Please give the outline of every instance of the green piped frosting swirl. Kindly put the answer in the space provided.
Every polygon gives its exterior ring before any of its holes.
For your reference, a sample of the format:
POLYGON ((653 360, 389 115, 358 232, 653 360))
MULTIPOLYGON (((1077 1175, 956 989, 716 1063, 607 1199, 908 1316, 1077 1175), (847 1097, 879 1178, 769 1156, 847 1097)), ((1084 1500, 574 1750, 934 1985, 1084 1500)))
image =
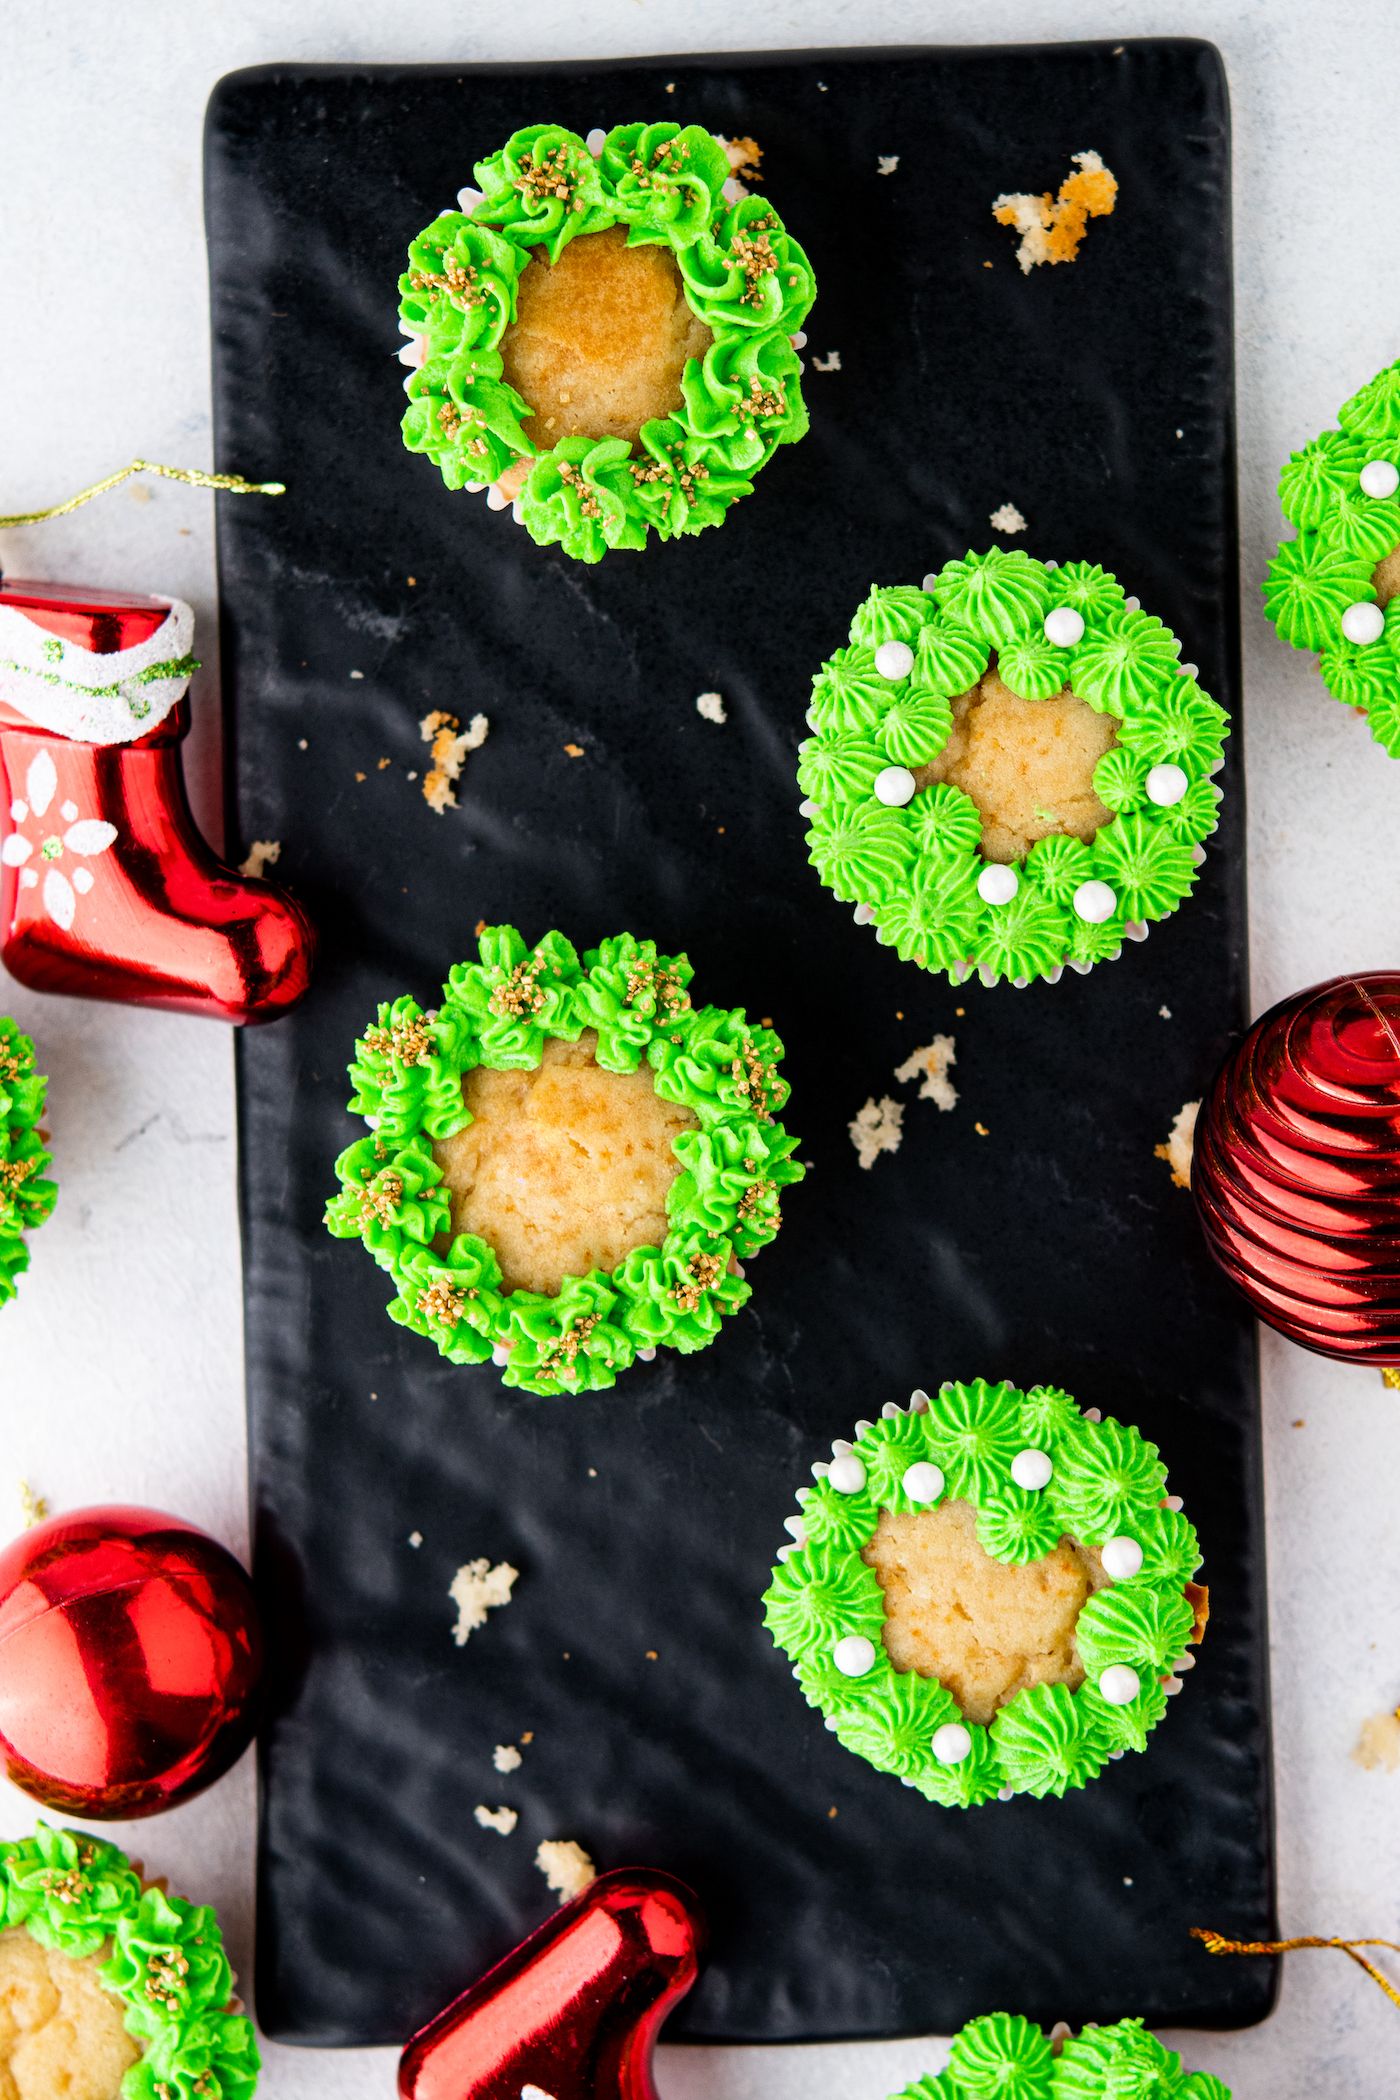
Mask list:
POLYGON ((994 2013, 971 2020, 954 2038, 945 2072, 914 2081, 891 2100, 1231 2100, 1230 2090, 1210 2073, 1184 2073, 1179 2055, 1167 2050, 1136 2018, 1104 2026, 1088 2025, 1079 2036, 1066 2039, 1057 2057, 1049 2036, 1025 2017, 994 2013))
POLYGON ((80 1961, 110 1944, 110 1954, 97 1971, 102 1986, 122 2002, 125 2029, 143 2045, 143 2055, 122 2077, 121 2100, 251 2100, 260 2067, 252 2021, 230 2009, 233 1980, 214 1911, 148 1886, 117 1847, 80 1831, 54 1829, 40 1821, 32 1838, 0 1844, 0 1927, 23 1927, 42 1947, 80 1961))
POLYGON ((53 1159, 38 1130, 44 1114, 47 1079, 36 1071, 34 1044, 9 1017, 0 1016, 0 1307, 15 1296, 18 1276, 29 1266, 30 1254, 23 1235, 38 1228, 50 1216, 57 1194, 57 1184, 45 1174, 53 1159))
POLYGON ((424 361, 407 382, 404 445, 431 458, 452 490, 492 483, 522 460, 534 462, 519 499, 520 517, 536 542, 592 563, 610 549, 641 549, 650 530, 665 540, 720 524, 778 445, 798 441, 809 427, 793 342, 816 297, 812 266, 770 205, 753 195, 729 204, 722 193, 731 173, 725 153, 703 128, 666 123, 615 126, 596 161, 581 137, 555 124, 527 126, 473 170, 483 198, 471 211, 442 213, 411 242, 400 285, 400 322, 423 341, 424 361), (680 408, 643 425, 635 447, 623 439, 566 435, 543 454, 522 428, 532 408, 505 380, 500 340, 517 315, 518 281, 537 251, 556 264, 569 241, 622 223, 629 228, 628 245, 665 244, 676 258, 688 301, 714 338, 704 357, 686 362, 680 408))
POLYGON ((826 1464, 813 1468, 817 1486, 799 1491, 798 1543, 782 1549, 764 1600, 766 1626, 790 1659, 803 1694, 853 1752, 944 1806, 972 1807, 1009 1792, 1059 1796, 1094 1779, 1110 1757, 1141 1750, 1166 1709, 1165 1682, 1192 1634, 1195 1613, 1183 1590, 1200 1563, 1195 1531, 1179 1512, 1164 1506, 1166 1472, 1153 1445, 1114 1419, 1090 1420, 1061 1389, 973 1381, 913 1395, 907 1412, 891 1406, 879 1422, 861 1424, 851 1450, 864 1470, 864 1485, 850 1493, 833 1487, 826 1464), (958 1763, 940 1764, 931 1747, 940 1727, 963 1720, 952 1694, 936 1680, 895 1670, 883 1646, 884 1596, 863 1556, 884 1509, 902 1513, 963 1497, 976 1507, 978 1537, 987 1554, 1009 1566, 1041 1559, 1067 1534, 1093 1550, 1115 1536, 1136 1540, 1144 1555, 1140 1572, 1095 1591, 1081 1610, 1074 1637, 1088 1676, 1078 1690, 1041 1684, 1018 1691, 986 1727, 965 1722, 972 1750, 958 1763), (834 1664, 836 1645, 853 1634, 866 1637, 876 1649, 872 1666, 863 1676, 847 1677, 834 1664), (1033 1492, 1015 1482, 1011 1463, 1026 1449, 1045 1452, 1054 1467, 1048 1486, 1033 1492), (939 1468, 945 1487, 932 1504, 914 1503, 902 1485, 909 1468, 925 1461, 939 1468), (1140 1677, 1140 1693, 1129 1705, 1110 1704, 1097 1681, 1114 1664, 1126 1664, 1140 1677))
POLYGON ((506 1386, 546 1395, 608 1389, 639 1353, 665 1346, 689 1354, 707 1346, 752 1293, 736 1266, 773 1239, 781 1223, 780 1191, 805 1177, 792 1138, 775 1118, 791 1092, 779 1069, 784 1045, 768 1026, 749 1023, 743 1011, 693 1006, 688 989, 693 973, 687 958, 658 956, 654 943, 623 934, 582 955, 557 931, 530 948, 512 926, 482 929, 478 962, 453 966, 438 1009, 429 1015, 409 996, 385 1004, 356 1046, 349 1107, 372 1127, 335 1162, 342 1192, 328 1204, 325 1223, 336 1238, 359 1238, 396 1287, 389 1317, 427 1339, 452 1363, 481 1363, 500 1352, 506 1386), (650 1066, 657 1096, 690 1109, 700 1124, 672 1141, 681 1169, 667 1194, 668 1230, 663 1247, 633 1249, 612 1273, 566 1278, 555 1295, 505 1289, 498 1259, 484 1238, 451 1232, 450 1202, 431 1146, 469 1125, 461 1079, 473 1068, 535 1069, 548 1038, 576 1042, 586 1029, 597 1030, 597 1064, 619 1074, 650 1066))
POLYGON ((1315 653, 1322 682, 1337 700, 1364 713, 1373 737, 1392 757, 1400 757, 1400 599, 1392 598, 1385 608, 1385 631, 1375 643, 1354 644, 1342 632, 1341 619, 1351 605, 1377 603, 1376 568, 1400 548, 1400 489, 1393 496, 1368 496, 1361 487, 1362 470, 1378 460, 1400 469, 1400 360, 1362 388, 1337 414, 1341 429, 1326 429, 1285 464, 1279 482, 1279 504, 1298 536, 1281 542, 1262 587, 1266 617, 1292 646, 1315 653))
MULTIPOLYGON (((1161 622, 1129 602, 1117 580, 1098 566, 1080 562, 1053 568, 1022 553, 993 550, 948 563, 924 588, 874 586, 851 620, 848 646, 836 650, 813 678, 807 721, 814 733, 799 746, 798 779, 811 825, 805 842, 822 881, 842 900, 864 908, 881 942, 925 969, 945 971, 956 986, 975 968, 989 985, 1005 978, 1019 986, 1117 957, 1126 934, 1173 913, 1194 886, 1200 845, 1217 828, 1220 794, 1211 776, 1220 769, 1229 717, 1179 664, 1180 643, 1161 622), (1117 743, 1095 769, 1094 787, 1115 816, 1088 845, 1069 835, 1040 839, 1018 868, 1018 891, 1007 904, 988 905, 979 894, 981 819, 974 801, 952 783, 929 783, 902 807, 887 807, 875 795, 875 780, 891 765, 916 771, 935 760, 953 728, 952 702, 985 674, 994 648, 1002 681, 1027 701, 1048 699, 1068 685, 1095 708, 1116 718, 1117 743), (1092 879, 1113 889, 1117 909, 1106 922, 1080 920, 1073 907, 1076 890, 1092 879), (1147 794, 1148 775, 1163 762, 1181 766, 1189 784, 1181 802, 1162 808, 1147 794), (1082 615, 1086 630, 1074 648, 1058 648, 1045 636, 1045 614, 1064 605, 1082 615), (915 661, 905 678, 882 675, 876 652, 891 641, 909 646, 915 661)), ((1372 683, 1400 659, 1400 605, 1394 630, 1348 676, 1372 683)))

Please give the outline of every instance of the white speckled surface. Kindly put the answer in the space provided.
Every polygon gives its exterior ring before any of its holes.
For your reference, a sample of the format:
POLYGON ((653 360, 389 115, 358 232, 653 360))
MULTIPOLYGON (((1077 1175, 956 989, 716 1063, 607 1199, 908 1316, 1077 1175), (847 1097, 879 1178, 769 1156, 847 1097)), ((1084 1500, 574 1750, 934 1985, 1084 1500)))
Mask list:
MULTIPOLYGON (((1256 585, 1277 536, 1276 470, 1400 345, 1400 274, 1388 234, 1400 171, 1386 0, 1130 4, 1130 0, 747 0, 591 0, 519 0, 508 10, 423 0, 408 14, 358 0, 149 0, 122 12, 93 0, 9 0, 0 92, 0 512, 50 503, 134 455, 208 466, 210 438, 199 141, 208 88, 230 68, 274 59, 473 60, 852 44, 1197 33, 1223 47, 1234 104, 1238 347, 1254 1009, 1334 971, 1395 960, 1400 885, 1400 772, 1262 622, 1256 585)), ((0 1319, 0 1536, 19 1520, 13 1484, 25 1474, 60 1509, 119 1497, 173 1508, 247 1550, 231 1067, 228 1033, 210 1024, 35 997, 3 980, 0 1002, 42 1041, 63 1194, 18 1300, 0 1319)), ((1364 1773, 1348 1756, 1364 1717, 1400 1699, 1400 1401, 1371 1373, 1330 1367, 1266 1336, 1263 1349, 1282 1930, 1400 1936, 1400 1774, 1364 1773)), ((7 571, 175 592, 195 605, 204 657, 188 754, 197 812, 212 831, 217 706, 210 498, 160 483, 131 486, 63 522, 0 536, 7 571)), ((1252 2032, 1174 2037, 1192 2067, 1216 2070, 1243 2100, 1377 2100, 1396 2091, 1400 2013, 1341 1955, 1291 1956, 1277 2014, 1252 2032)), ((936 2041, 781 2050, 667 2050, 658 2059, 663 2100, 877 2100, 944 2057, 936 2041)), ((250 1758, 209 1796, 139 1830, 139 1849, 189 1892, 218 1902, 244 1972, 251 1956, 254 1786, 250 1758)), ((267 2049, 267 2100, 392 2094, 394 2055, 267 2049)), ((0 1782, 0 1831, 30 1828, 33 1805, 0 1782)))

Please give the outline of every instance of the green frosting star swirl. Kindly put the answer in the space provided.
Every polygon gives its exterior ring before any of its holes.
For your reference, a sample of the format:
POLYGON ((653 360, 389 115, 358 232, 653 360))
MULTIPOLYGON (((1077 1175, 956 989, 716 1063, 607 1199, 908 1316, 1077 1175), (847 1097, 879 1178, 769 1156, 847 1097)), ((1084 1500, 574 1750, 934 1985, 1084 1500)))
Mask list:
MULTIPOLYGON (((1221 768, 1229 717, 1179 664, 1180 644, 1162 623, 1129 602, 1116 579, 1094 564, 1049 565, 997 549, 947 563, 924 587, 874 586, 851 620, 848 645, 835 651, 813 678, 807 721, 815 733, 798 750, 809 856, 825 884, 905 959, 961 984, 974 968, 987 984, 1056 980, 1066 965, 1081 972, 1118 955, 1125 936, 1174 911, 1194 887, 1201 843, 1217 829, 1220 792, 1211 777, 1221 768), (1117 741, 1094 769, 1094 786, 1113 816, 1089 842, 1056 833, 1035 842, 1018 869, 1018 888, 1007 904, 989 904, 980 895, 982 822, 977 805, 960 787, 919 777, 938 758, 953 731, 953 701, 974 689, 993 659, 1005 685, 1033 704, 1069 688, 1115 721, 1117 741), (914 797, 896 809, 879 801, 874 784, 889 765, 914 773, 914 797), (1150 773, 1161 764, 1178 765, 1188 778, 1185 796, 1161 806, 1147 792, 1150 773), (1075 895, 1090 880, 1108 884, 1115 906, 1105 921, 1079 918, 1075 895), (1059 606, 1080 614, 1085 632, 1071 649, 1047 640, 1045 616, 1059 606), (876 653, 887 644, 906 645, 913 664, 901 679, 882 675, 876 653)), ((1376 687, 1400 663, 1400 614, 1350 677, 1376 687)))
POLYGON ((491 484, 522 461, 533 462, 517 508, 534 540, 591 563, 610 549, 641 549, 652 530, 663 540, 718 526, 778 445, 799 441, 808 426, 793 338, 810 311, 817 290, 809 261, 769 204, 754 195, 727 203, 728 157, 703 128, 664 123, 615 126, 596 160, 581 137, 557 125, 528 125, 474 170, 483 197, 470 212, 442 213, 412 241, 399 287, 401 324, 423 345, 424 361, 406 382, 405 446, 430 457, 451 489, 491 484), (532 408, 504 379, 501 339, 517 316, 519 280, 537 253, 556 264, 569 242, 621 223, 629 228, 629 245, 662 244, 674 254, 690 306, 714 336, 703 358, 687 360, 679 409, 643 424, 637 443, 567 434, 543 454, 523 430, 532 408))
POLYGON ((776 1119, 791 1091, 779 1068, 784 1046, 770 1027, 749 1024, 742 1009, 695 1008, 688 989, 693 973, 687 958, 658 956, 654 943, 619 934, 582 955, 557 931, 530 948, 514 927, 483 928, 477 962, 453 965, 435 1013, 406 997, 384 1004, 355 1047, 350 1105, 371 1127, 335 1161, 341 1191, 326 1205, 325 1222, 333 1237, 359 1238, 396 1287, 388 1316, 433 1344, 450 1363, 505 1362, 505 1385, 545 1395, 606 1390, 639 1354, 665 1346, 685 1355, 706 1347, 752 1293, 736 1266, 772 1240, 781 1223, 780 1192, 805 1177, 792 1138, 776 1119), (556 1295, 505 1289, 497 1254, 479 1235, 452 1232, 450 1199, 432 1147, 470 1124, 461 1081, 474 1068, 535 1070, 548 1039, 576 1042, 586 1028, 597 1031, 597 1065, 618 1074, 650 1067, 658 1097, 691 1109, 700 1125, 672 1141, 681 1168, 667 1193, 668 1230, 663 1246, 631 1249, 610 1276, 565 1277, 556 1295))
POLYGON ((1231 2100, 1230 2090, 1209 2073, 1184 2074, 1179 2056, 1166 2050, 1135 2018, 1104 2027, 1090 2026, 1064 2042, 1057 2057, 1050 2036, 1024 2017, 993 2013, 969 2021, 954 2039, 946 2071, 916 2080, 891 2100, 1231 2100))
POLYGON ((816 1486, 797 1490, 800 1517, 789 1522, 795 1543, 782 1548, 764 1601, 766 1626, 793 1663, 797 1685, 847 1748, 945 1807, 970 1807, 1007 1793, 1062 1794, 1092 1780, 1110 1757, 1142 1749, 1166 1710, 1167 1685, 1193 1634, 1195 1611, 1184 1590, 1200 1563, 1195 1533, 1185 1517, 1163 1505, 1166 1476, 1155 1449, 1130 1426, 1088 1418, 1061 1389, 974 1380, 911 1396, 910 1406, 859 1426, 854 1444, 837 1444, 839 1487, 828 1464, 813 1466, 816 1486), (1006 1566, 1043 1559, 1066 1536, 1098 1549, 1111 1537, 1135 1541, 1144 1555, 1138 1574, 1105 1583, 1083 1604, 1074 1634, 1087 1676, 1077 1691, 1041 1684, 1017 1691, 986 1727, 964 1721, 948 1688, 914 1670, 896 1671, 883 1644, 884 1596, 865 1555, 884 1510, 908 1514, 956 1497, 973 1503, 982 1548, 1006 1566), (1011 1464, 1027 1449, 1046 1454, 1053 1468, 1048 1486, 1031 1491, 1014 1480, 1011 1464), (1098 1684, 1104 1669, 1125 1664, 1140 1679, 1137 1697, 1119 1706, 1104 1697, 1098 1684), (911 1466, 936 1466, 944 1486, 932 1503, 914 1502, 903 1484, 911 1466), (971 1744, 966 1755, 944 1764, 934 1753, 933 1737, 952 1721, 961 1723, 971 1744), (836 1663, 839 1645, 854 1635, 872 1643, 872 1666, 849 1676, 836 1663), (859 1460, 864 1484, 854 1486, 849 1459, 859 1460))
POLYGON ((18 1276, 29 1266, 30 1254, 23 1235, 40 1227, 51 1214, 57 1195, 57 1184, 45 1174, 53 1159, 39 1130, 44 1115, 47 1078, 37 1072, 34 1045, 11 1018, 0 1015, 0 1307, 15 1296, 18 1276))

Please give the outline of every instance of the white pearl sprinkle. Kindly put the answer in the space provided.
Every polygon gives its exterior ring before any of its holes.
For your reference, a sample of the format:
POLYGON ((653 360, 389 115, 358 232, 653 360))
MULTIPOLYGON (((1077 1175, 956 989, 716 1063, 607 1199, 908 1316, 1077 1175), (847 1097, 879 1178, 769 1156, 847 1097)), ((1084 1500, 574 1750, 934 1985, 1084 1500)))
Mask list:
POLYGON ((1106 1703, 1117 1706, 1124 1706, 1136 1700, 1140 1694, 1141 1682, 1137 1672, 1126 1664, 1113 1664, 1104 1670, 1099 1679, 1099 1690, 1106 1703))
POLYGON ((1085 630, 1085 621, 1076 608, 1061 606, 1052 609, 1045 617, 1044 630, 1047 640, 1054 646, 1067 649, 1075 646, 1082 640, 1085 630))
POLYGON ((1152 802, 1161 807, 1170 807, 1179 803, 1187 792, 1189 781, 1184 769, 1173 763, 1162 763, 1152 767, 1146 778, 1146 792, 1152 802))
POLYGON ((942 1471, 929 1461, 920 1461, 911 1465, 902 1475, 901 1486, 906 1496, 913 1502, 925 1504, 935 1501, 943 1492, 945 1483, 942 1471))
POLYGON ((853 1454, 837 1456, 831 1463, 827 1477, 829 1485, 839 1493, 846 1495, 858 1493, 864 1488, 866 1481, 866 1469, 861 1460, 853 1454))
POLYGON ((1101 1559, 1105 1572, 1115 1581, 1130 1579, 1140 1572, 1144 1559, 1143 1549, 1137 1541, 1127 1536, 1119 1535, 1107 1540, 1101 1550, 1101 1559))
POLYGON ((1384 499, 1392 497, 1400 486, 1400 470, 1388 460, 1378 459, 1367 462, 1360 473, 1360 487, 1369 498, 1384 499))
POLYGON ((901 807, 908 803, 915 794, 917 785, 913 773, 903 765, 884 768, 876 777, 873 784, 873 792, 878 801, 888 807, 901 807))
POLYGON ((1355 645, 1366 646, 1379 640, 1384 631, 1384 614, 1377 604, 1366 602, 1359 602, 1349 606, 1342 616, 1341 625, 1343 636, 1355 645))
POLYGON ((1038 1491, 1046 1487, 1053 1476, 1054 1466, 1048 1454, 1038 1449, 1028 1448, 1018 1453, 1011 1463, 1010 1470, 1013 1481, 1022 1488, 1029 1491, 1038 1491))
POLYGON ((983 901, 992 905, 1003 905, 1009 903, 1015 896, 1019 887, 1019 878, 1014 867, 998 863, 989 863, 983 867, 977 881, 978 892, 983 901))
POLYGON ((908 676, 914 665, 914 653, 907 643, 895 640, 883 642, 877 649, 875 655, 875 666, 881 677, 893 682, 901 681, 908 676))
POLYGON ((855 1678, 867 1674, 876 1661, 876 1652, 873 1642, 865 1636, 849 1635, 837 1641, 832 1651, 832 1658, 837 1669, 844 1675, 855 1678))
POLYGON ((585 143, 589 152, 595 159, 600 157, 606 141, 606 133, 600 128, 594 128, 586 136, 585 143))
POLYGON ((967 1728, 960 1723, 949 1722, 943 1725, 934 1733, 931 1744, 933 1755, 940 1764, 949 1765, 960 1763, 970 1755, 972 1747, 972 1737, 967 1728))
POLYGON ((1112 917, 1117 907, 1116 895, 1112 888, 1102 880, 1092 879, 1080 885, 1074 893, 1073 904, 1076 915, 1087 922, 1095 924, 1103 923, 1112 917))

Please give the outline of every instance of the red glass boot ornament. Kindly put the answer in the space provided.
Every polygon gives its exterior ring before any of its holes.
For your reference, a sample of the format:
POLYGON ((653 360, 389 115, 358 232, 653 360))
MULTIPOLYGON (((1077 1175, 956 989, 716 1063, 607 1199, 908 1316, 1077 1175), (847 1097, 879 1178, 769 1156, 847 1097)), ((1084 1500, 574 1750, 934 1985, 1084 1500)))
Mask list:
POLYGON ((601 1876, 412 2038, 400 2059, 400 2100, 615 2100, 657 2100, 650 2065, 656 2037, 667 2014, 694 1983, 707 1929, 698 1901, 684 1884, 656 1870, 618 1870, 601 1876))
POLYGON ((193 1013, 244 1025, 277 1019, 308 989, 314 931, 298 904, 266 880, 245 878, 217 861, 194 826, 177 749, 187 730, 193 615, 179 602, 57 585, 0 581, 0 955, 12 976, 33 989, 193 1013))
POLYGON ((1200 1110, 1195 1133, 1192 1184, 1208 1247, 1264 1321, 1305 1348, 1330 1357, 1382 1367, 1400 1365, 1400 974, 1379 972, 1339 978, 1309 989, 1278 1005, 1255 1024, 1219 1071, 1200 1110))
POLYGON ((52 1810, 98 1820, 138 1818, 161 1812, 207 1787, 231 1766, 251 1740, 258 1717, 264 1645, 250 1580, 236 1559, 212 1537, 176 1517, 134 1507, 97 1507, 50 1519, 24 1532, 0 1551, 0 1752, 9 1779, 52 1810))

